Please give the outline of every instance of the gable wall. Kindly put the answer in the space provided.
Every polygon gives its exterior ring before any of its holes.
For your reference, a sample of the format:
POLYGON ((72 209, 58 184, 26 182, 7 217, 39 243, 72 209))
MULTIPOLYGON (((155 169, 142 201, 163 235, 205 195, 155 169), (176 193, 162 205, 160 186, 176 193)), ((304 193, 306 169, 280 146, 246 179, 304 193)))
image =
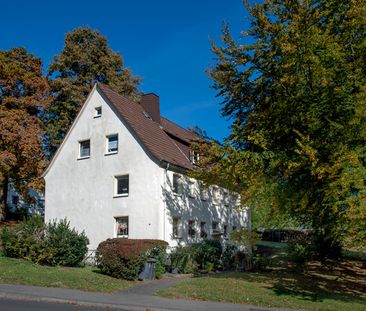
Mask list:
POLYGON ((150 158, 141 145, 116 115, 99 93, 95 90, 65 142, 58 155, 45 177, 46 183, 45 204, 46 202, 45 215, 46 220, 67 218, 72 226, 79 231, 84 230, 90 241, 89 249, 95 249, 101 241, 115 236, 115 222, 114 217, 123 216, 129 216, 129 238, 161 238, 162 230, 162 207, 161 188, 163 177, 163 171, 154 160, 150 158), (129 173, 129 196, 114 198, 115 175, 123 175, 129 173), (118 134, 119 140, 119 154, 105 155, 106 147, 106 135, 118 134), (78 160, 79 145, 78 141, 87 139, 91 139, 91 156, 87 159, 78 160), (95 110, 97 106, 102 106, 102 117, 94 118, 95 110))

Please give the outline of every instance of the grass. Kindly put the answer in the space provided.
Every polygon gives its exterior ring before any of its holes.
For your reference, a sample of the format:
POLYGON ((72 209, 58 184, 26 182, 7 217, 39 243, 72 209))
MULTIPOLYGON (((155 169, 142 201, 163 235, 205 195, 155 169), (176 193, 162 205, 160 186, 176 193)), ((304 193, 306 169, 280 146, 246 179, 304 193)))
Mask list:
POLYGON ((271 254, 272 262, 271 270, 264 272, 236 272, 219 274, 184 280, 172 287, 156 293, 157 295, 169 298, 193 299, 246 304, 265 307, 275 307, 306 310, 348 310, 357 311, 366 310, 366 270, 361 260, 345 258, 337 262, 327 262, 327 266, 316 262, 310 263, 306 271, 302 273, 292 271, 286 260, 286 246, 270 243, 258 244, 258 249, 264 254, 271 254))
POLYGON ((26 260, 9 258, 0 256, 0 283, 16 284, 65 288, 76 289, 88 291, 103 292, 112 292, 124 289, 135 284, 135 282, 117 279, 101 274, 96 268, 89 266, 81 268, 56 267, 42 266, 38 265, 26 260))

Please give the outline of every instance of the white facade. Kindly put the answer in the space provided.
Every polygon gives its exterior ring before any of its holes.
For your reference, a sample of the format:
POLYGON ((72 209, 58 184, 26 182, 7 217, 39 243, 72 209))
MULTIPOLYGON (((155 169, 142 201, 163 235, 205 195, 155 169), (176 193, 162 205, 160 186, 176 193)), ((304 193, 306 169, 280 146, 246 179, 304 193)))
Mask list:
POLYGON ((235 199, 229 196, 229 200, 225 203, 223 199, 219 199, 214 203, 212 196, 213 187, 209 189, 208 199, 202 200, 197 181, 191 183, 189 178, 181 174, 179 194, 172 190, 174 168, 168 164, 164 167, 155 159, 150 154, 123 118, 116 114, 115 108, 103 98, 98 88, 94 88, 53 160, 44 175, 46 183, 45 196, 45 221, 65 218, 79 231, 85 231, 90 241, 89 250, 95 250, 100 242, 117 236, 117 218, 128 217, 128 238, 140 239, 144 238, 165 240, 172 246, 200 239, 200 222, 206 222, 207 234, 210 238, 212 222, 218 222, 219 226, 218 230, 223 230, 225 225, 229 234, 233 227, 250 226, 250 216, 249 211, 238 213, 233 207, 235 199), (128 195, 117 195, 116 177, 128 175, 128 195), (118 152, 108 153, 107 146, 108 136, 118 134, 118 152), (80 142, 90 140, 90 157, 80 158, 80 142), (188 237, 188 221, 194 221, 196 238, 188 237), (173 237, 173 217, 179 217, 179 235, 173 237))

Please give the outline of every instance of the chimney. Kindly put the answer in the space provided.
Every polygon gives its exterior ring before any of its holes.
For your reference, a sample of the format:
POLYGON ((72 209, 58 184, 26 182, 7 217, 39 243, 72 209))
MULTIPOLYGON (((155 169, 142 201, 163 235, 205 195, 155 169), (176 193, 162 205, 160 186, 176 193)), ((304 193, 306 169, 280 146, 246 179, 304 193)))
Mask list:
POLYGON ((154 121, 160 124, 160 105, 159 96, 153 93, 149 93, 149 94, 142 95, 140 104, 143 108, 148 114, 151 118, 154 121))

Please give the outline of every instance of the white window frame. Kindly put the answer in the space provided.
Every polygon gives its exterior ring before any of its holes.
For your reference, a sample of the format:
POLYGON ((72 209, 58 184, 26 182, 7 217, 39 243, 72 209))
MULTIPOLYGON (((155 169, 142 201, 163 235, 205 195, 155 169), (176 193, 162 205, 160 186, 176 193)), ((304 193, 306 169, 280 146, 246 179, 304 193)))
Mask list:
POLYGON ((183 191, 183 180, 181 175, 174 173, 173 172, 172 183, 172 190, 175 195, 180 196, 182 195, 183 191), (177 184, 177 188, 174 186, 175 180, 176 178, 177 184))
POLYGON ((129 174, 120 174, 122 175, 118 175, 114 176, 114 197, 128 197, 130 192, 129 179, 129 174), (126 177, 127 175, 128 184, 127 189, 127 193, 118 193, 118 181, 121 179, 126 177))
POLYGON ((106 136, 106 150, 105 155, 117 154, 119 149, 119 138, 118 134, 111 134, 106 136), (111 151, 109 151, 109 146, 110 138, 113 137, 117 137, 117 150, 111 151))
POLYGON ((209 193, 208 188, 203 188, 202 182, 200 185, 200 197, 202 201, 207 201, 209 198, 209 193))
POLYGON ((129 216, 116 216, 118 217, 114 217, 115 221, 115 237, 120 238, 124 238, 128 239, 129 235, 129 216), (127 234, 120 234, 118 233, 119 229, 119 224, 118 220, 122 219, 126 220, 127 218, 127 234))
POLYGON ((94 114, 94 118, 100 118, 102 115, 102 106, 97 106, 99 107, 95 107, 94 114))
POLYGON ((198 164, 199 160, 199 153, 198 153, 194 151, 192 149, 189 153, 190 160, 192 164, 198 164))
POLYGON ((182 222, 181 217, 175 216, 173 217, 172 218, 172 235, 173 239, 181 239, 182 237, 182 222))
POLYGON ((220 204, 222 198, 221 189, 217 186, 213 186, 212 190, 213 202, 216 204, 220 204))
POLYGON ((78 159, 86 159, 90 158, 91 150, 91 143, 90 139, 86 139, 84 140, 80 140, 78 143, 79 148, 78 153, 78 159), (85 156, 82 156, 81 154, 82 148, 82 144, 88 142, 89 142, 89 155, 85 156))
POLYGON ((196 184, 195 180, 191 179, 188 184, 189 186, 189 197, 194 198, 196 198, 196 184))

